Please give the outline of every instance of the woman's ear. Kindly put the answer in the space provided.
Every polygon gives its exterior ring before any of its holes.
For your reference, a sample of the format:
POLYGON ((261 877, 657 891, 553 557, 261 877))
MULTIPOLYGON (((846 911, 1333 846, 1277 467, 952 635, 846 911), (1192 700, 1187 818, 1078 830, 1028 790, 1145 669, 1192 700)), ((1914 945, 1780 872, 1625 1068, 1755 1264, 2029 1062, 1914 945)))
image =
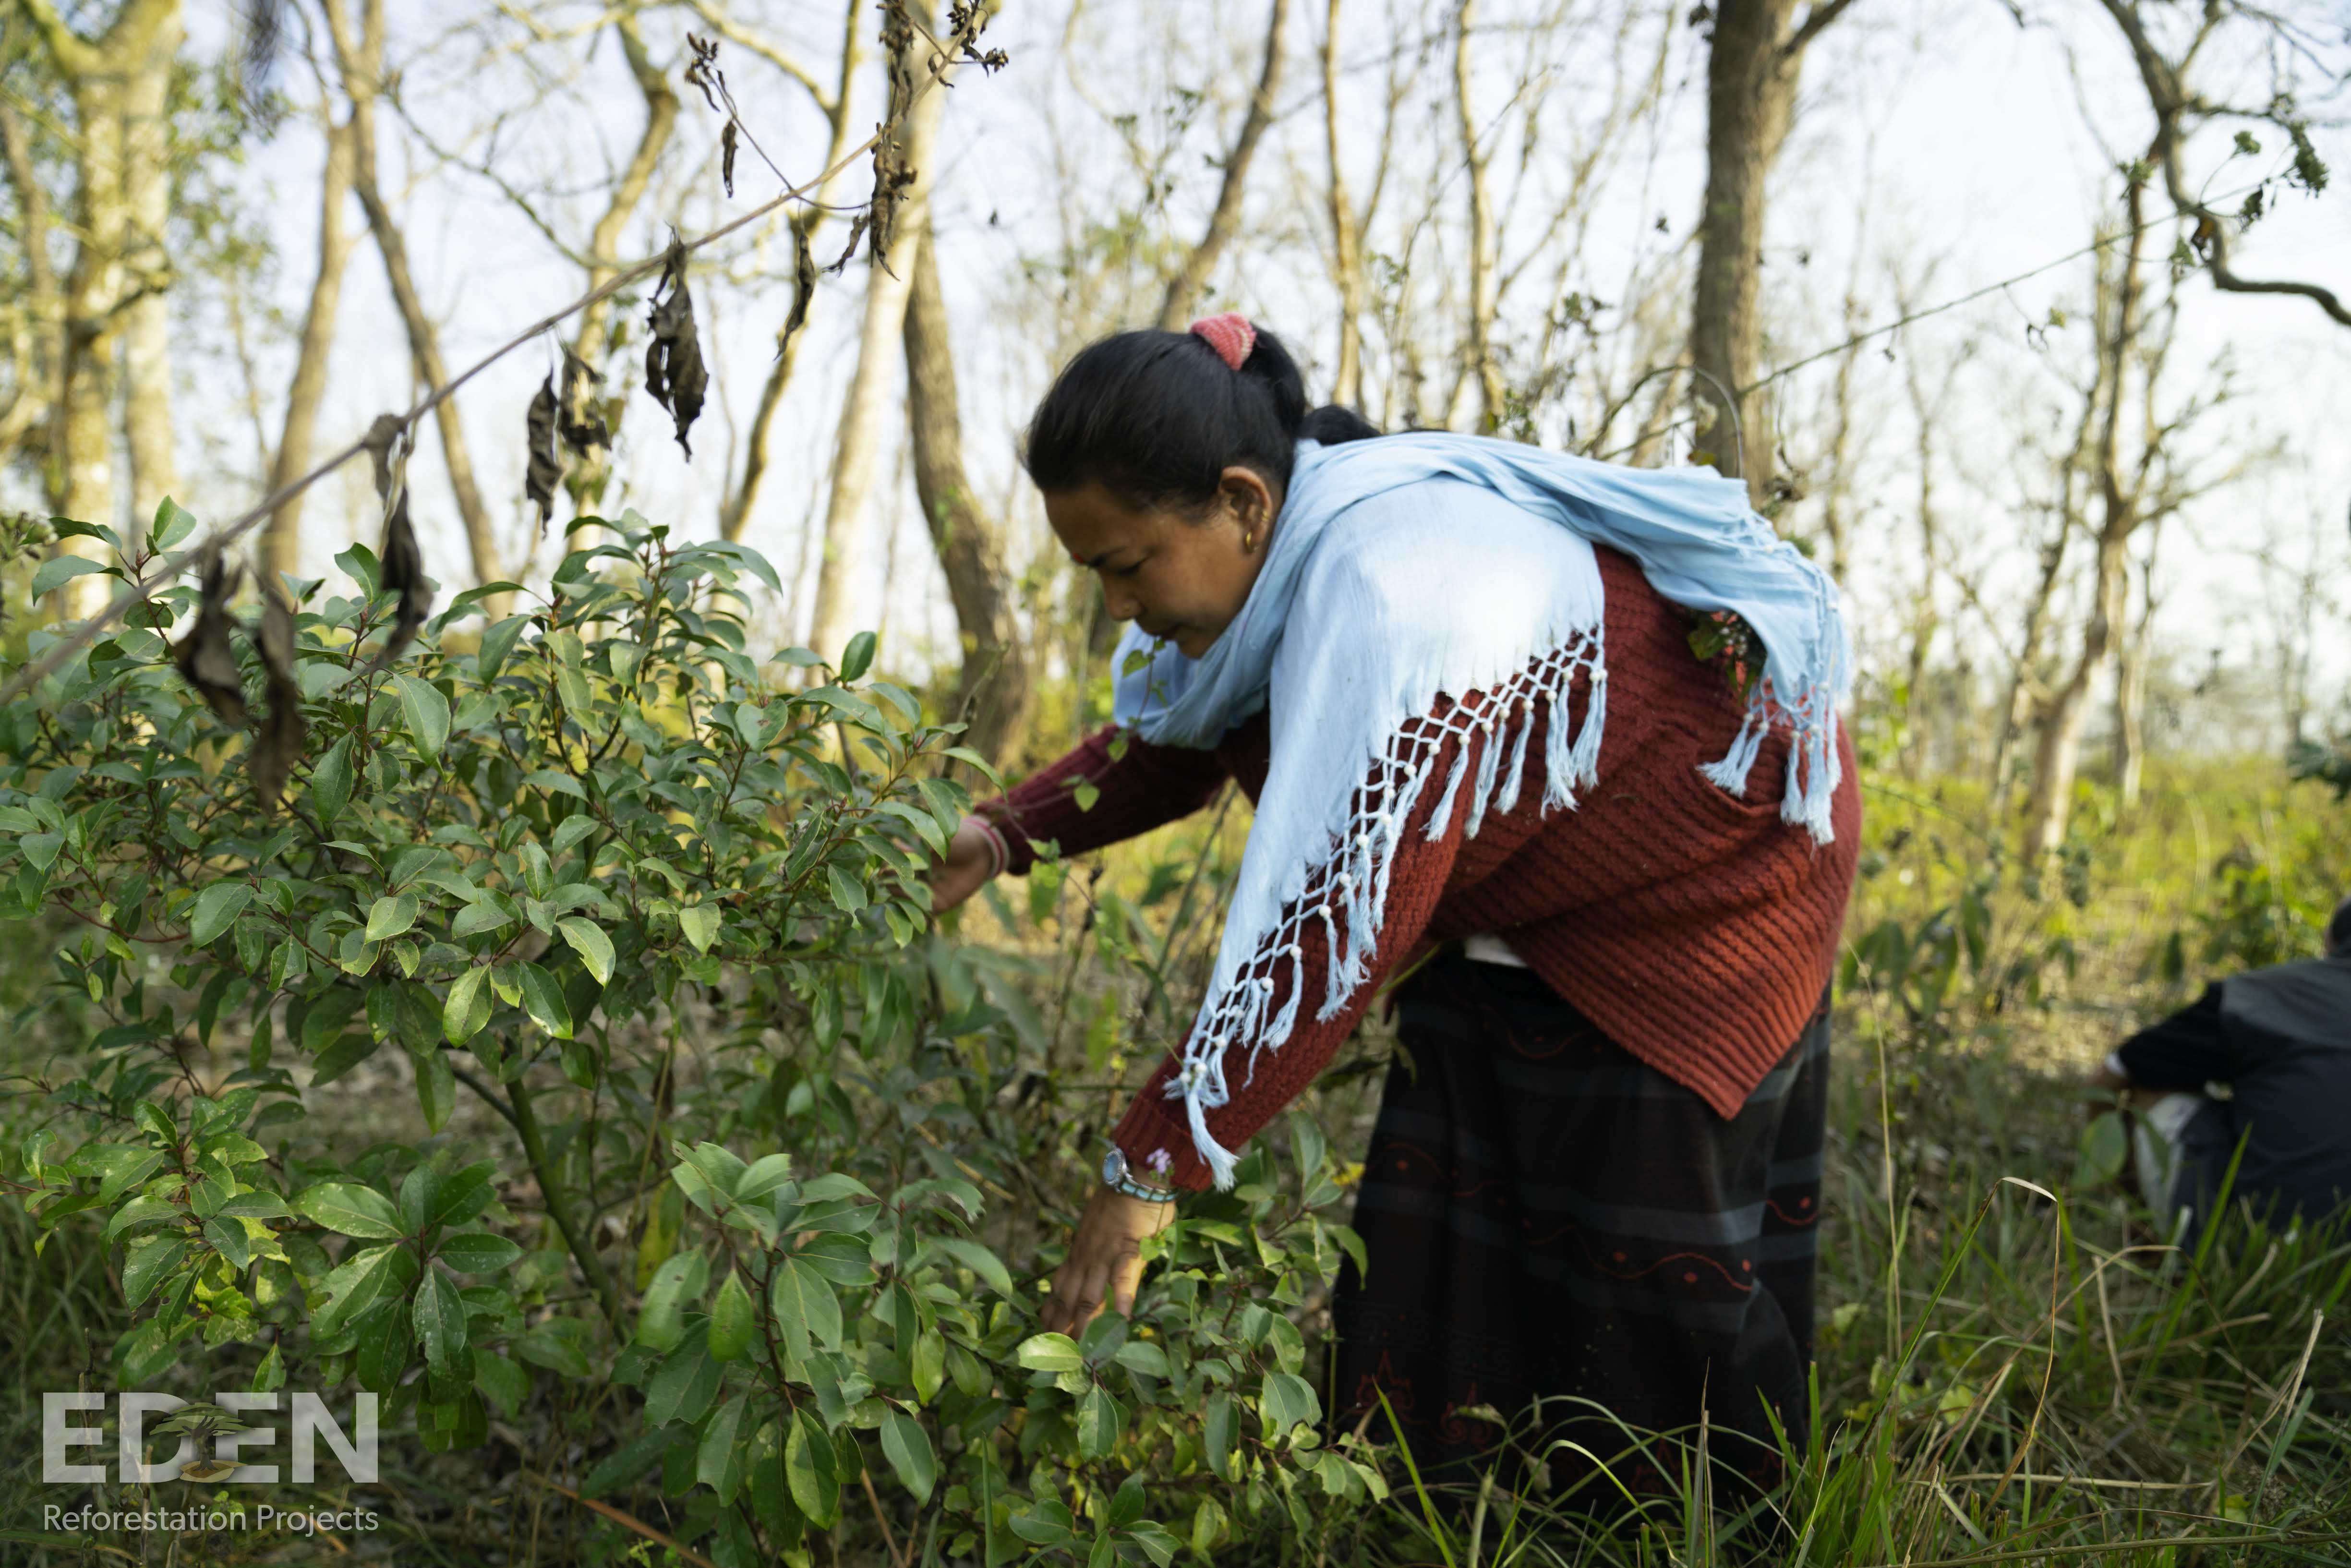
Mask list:
POLYGON ((1263 476, 1251 467, 1238 465, 1225 467, 1220 477, 1219 493, 1245 532, 1263 536, 1270 528, 1279 509, 1280 500, 1263 476))

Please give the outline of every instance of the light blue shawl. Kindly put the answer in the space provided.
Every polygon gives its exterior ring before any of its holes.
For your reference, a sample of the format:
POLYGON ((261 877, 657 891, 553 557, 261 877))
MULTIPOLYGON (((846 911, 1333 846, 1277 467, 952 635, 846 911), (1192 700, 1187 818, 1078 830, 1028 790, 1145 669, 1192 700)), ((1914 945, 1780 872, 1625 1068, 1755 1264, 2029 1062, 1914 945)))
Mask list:
MULTIPOLYGON (((1290 1036, 1300 999, 1301 944, 1319 925, 1332 952, 1319 1018, 1334 1016, 1372 976, 1389 866, 1402 825, 1427 782, 1435 748, 1405 732, 1438 698, 1486 693, 1507 705, 1552 703, 1543 806, 1568 807, 1595 779, 1606 699, 1602 584, 1592 547, 1604 544, 1634 559, 1660 595, 1698 612, 1735 612, 1765 645, 1764 674, 1729 754, 1700 770, 1717 786, 1740 795, 1768 727, 1793 728, 1782 814, 1826 843, 1839 773, 1834 712, 1849 688, 1850 649, 1834 582, 1750 510, 1743 484, 1701 470, 1622 467, 1497 439, 1418 432, 1329 447, 1302 442, 1260 574, 1237 619, 1196 661, 1130 628, 1114 659, 1114 716, 1154 744, 1211 747, 1237 723, 1271 706, 1271 755, 1209 988, 1170 1094, 1186 1099, 1195 1143, 1221 1186, 1229 1186, 1234 1157, 1208 1135, 1203 1112, 1228 1102, 1227 1050, 1275 1050, 1290 1036), (1581 733, 1570 735, 1568 689, 1582 672, 1593 692, 1581 733), (1276 973, 1287 961, 1292 983, 1278 1009, 1276 973)), ((1482 753, 1468 795, 1468 831, 1517 802, 1525 746, 1472 747, 1474 722, 1465 716, 1448 731, 1465 741, 1427 833, 1440 837, 1462 792, 1472 749, 1482 753)))

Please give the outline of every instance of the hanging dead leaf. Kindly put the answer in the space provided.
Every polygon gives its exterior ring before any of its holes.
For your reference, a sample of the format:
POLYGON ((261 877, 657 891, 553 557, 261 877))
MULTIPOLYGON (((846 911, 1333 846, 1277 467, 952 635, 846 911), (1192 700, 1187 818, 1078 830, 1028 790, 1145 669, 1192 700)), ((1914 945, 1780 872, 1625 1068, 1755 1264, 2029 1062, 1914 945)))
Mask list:
POLYGON ((738 123, 730 116, 722 132, 722 180, 726 195, 731 198, 735 195, 734 172, 739 141, 738 123))
POLYGON ((806 324, 818 278, 818 270, 815 265, 807 227, 796 223, 793 229, 796 251, 795 291, 791 309, 778 340, 778 358, 781 358, 795 335, 806 324))
POLYGON ((688 254, 682 239, 674 238, 655 292, 647 327, 651 337, 646 357, 646 391, 673 414, 678 444, 691 458, 690 428, 702 409, 709 377, 701 355, 686 277, 688 254))
POLYGON ((884 120, 877 128, 872 154, 873 183, 867 216, 868 251, 872 265, 886 270, 899 210, 910 193, 917 173, 907 162, 904 132, 915 94, 914 58, 914 32, 903 0, 884 0, 880 35, 883 56, 887 64, 888 93, 884 120))
POLYGON ((563 382, 559 401, 558 428, 562 439, 575 455, 594 460, 611 445, 611 434, 607 422, 594 402, 592 388, 601 384, 605 378, 568 348, 564 351, 563 382))
POLYGON ((242 725, 247 712, 239 667, 229 635, 233 623, 227 606, 241 576, 215 550, 204 566, 197 615, 190 632, 173 649, 174 663, 181 674, 219 719, 232 725, 242 725))
POLYGON ((296 761, 299 758, 308 733, 301 708, 301 694, 293 671, 296 632, 292 611, 280 591, 263 583, 264 612, 255 641, 264 664, 266 709, 247 755, 247 767, 257 793, 266 804, 276 804, 296 761))
POLYGON ((718 43, 714 39, 705 39, 690 32, 686 36, 692 57, 684 74, 688 85, 700 89, 709 107, 716 112, 721 109, 717 94, 724 91, 723 75, 716 68, 718 43))
POLYGON ((373 458, 377 488, 385 504, 385 525, 379 553, 380 590, 399 595, 394 622, 370 668, 380 671, 404 650, 429 613, 433 593, 425 579, 420 549, 410 520, 404 472, 411 444, 406 422, 395 414, 378 415, 363 443, 373 458))
POLYGON ((528 406, 527 420, 528 458, 526 482, 527 498, 539 507, 539 534, 542 538, 551 518, 556 487, 562 476, 562 465, 556 448, 558 405, 552 374, 549 375, 528 406))
POLYGON ((835 276, 841 274, 858 251, 861 241, 866 231, 869 220, 867 213, 860 212, 853 215, 852 225, 845 248, 833 263, 823 269, 835 276))

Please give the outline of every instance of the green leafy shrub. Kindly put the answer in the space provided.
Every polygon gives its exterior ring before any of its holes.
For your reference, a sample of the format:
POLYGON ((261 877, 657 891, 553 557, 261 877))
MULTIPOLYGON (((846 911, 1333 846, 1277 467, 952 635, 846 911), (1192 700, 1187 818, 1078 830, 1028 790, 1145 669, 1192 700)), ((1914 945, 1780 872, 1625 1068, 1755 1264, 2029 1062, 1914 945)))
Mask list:
MULTIPOLYGON (((1035 1019, 998 959, 935 933, 923 872, 968 803, 941 770, 959 752, 906 690, 868 677, 873 639, 856 638, 833 670, 802 649, 754 660, 737 595, 770 569, 738 546, 677 543, 632 514, 557 569, 546 605, 462 634, 452 628, 512 584, 465 593, 388 669, 371 655, 396 607, 362 548, 339 558, 358 592, 302 584, 293 666, 308 754, 274 805, 250 781, 241 737, 181 682, 165 635, 199 611, 196 589, 170 591, 0 718, 0 915, 61 929, 49 1005, 80 1033, 13 1171, 40 1232, 116 1247, 130 1326, 111 1353, 119 1382, 371 1389, 384 1397, 384 1426, 439 1452, 473 1447, 562 1379, 638 1390, 594 1426, 581 1494, 684 1498, 684 1539, 726 1564, 768 1560, 811 1532, 864 1527, 844 1496, 951 1554, 998 1563, 1042 1550, 1159 1563, 1246 1527, 1322 1529, 1304 1498, 1370 1496, 1376 1472, 1321 1445, 1318 1401, 1291 1308, 1332 1281, 1350 1235, 1318 1216, 1339 1194, 1319 1132, 1295 1127, 1299 1189, 1284 1197, 1270 1150, 1152 1248, 1161 1260, 1131 1321, 1106 1315, 1079 1342, 1042 1334, 1016 1273, 1048 1264, 1071 1120, 1037 1084, 1035 1019), (375 1108, 359 1128, 309 1124, 315 1092, 371 1061, 414 1082, 415 1121, 375 1108), (494 1113, 496 1138, 468 1138, 460 1093, 494 1113)), ((256 651, 237 647, 248 692, 265 685, 256 651)))

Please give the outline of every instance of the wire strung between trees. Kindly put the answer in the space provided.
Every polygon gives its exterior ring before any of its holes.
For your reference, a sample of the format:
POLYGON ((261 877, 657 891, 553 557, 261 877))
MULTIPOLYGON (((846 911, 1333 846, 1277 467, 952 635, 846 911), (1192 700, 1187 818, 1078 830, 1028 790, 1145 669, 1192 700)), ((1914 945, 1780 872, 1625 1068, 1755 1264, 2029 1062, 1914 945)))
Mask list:
MULTIPOLYGON (((2114 233, 2027 270, 1865 329, 1840 342, 1783 365, 1740 389, 1731 403, 1735 415, 1737 402, 1802 369, 1855 349, 1872 340, 2000 292, 2140 234, 2194 214, 2176 208, 2172 213, 2114 233)), ((1686 416, 1596 457, 1608 462, 1691 423, 1686 416)), ((2216 203, 2228 203, 2270 183, 2266 179, 2211 199, 2216 203)), ((1635 383, 1635 390, 1653 377, 1694 370, 1693 366, 1676 364, 1651 371, 1635 383)))
MULTIPOLYGON (((0 688, 0 704, 10 703, 39 684, 163 586, 211 554, 225 550, 313 484, 370 449, 362 437, 269 495, 229 523, 212 529, 203 539, 170 555, 124 588, 105 608, 87 620, 0 688)), ((953 48, 976 42, 977 32, 955 34, 943 45, 925 28, 922 35, 937 51, 939 64, 925 74, 897 117, 883 123, 872 136, 810 180, 790 188, 723 225, 682 245, 687 255, 731 235, 795 201, 806 202, 830 180, 865 156, 901 128, 914 104, 964 65, 984 61, 956 58, 953 48)), ((540 319, 427 394, 397 419, 405 431, 489 367, 587 308, 662 271, 671 253, 666 251, 621 271, 605 283, 540 319)))

